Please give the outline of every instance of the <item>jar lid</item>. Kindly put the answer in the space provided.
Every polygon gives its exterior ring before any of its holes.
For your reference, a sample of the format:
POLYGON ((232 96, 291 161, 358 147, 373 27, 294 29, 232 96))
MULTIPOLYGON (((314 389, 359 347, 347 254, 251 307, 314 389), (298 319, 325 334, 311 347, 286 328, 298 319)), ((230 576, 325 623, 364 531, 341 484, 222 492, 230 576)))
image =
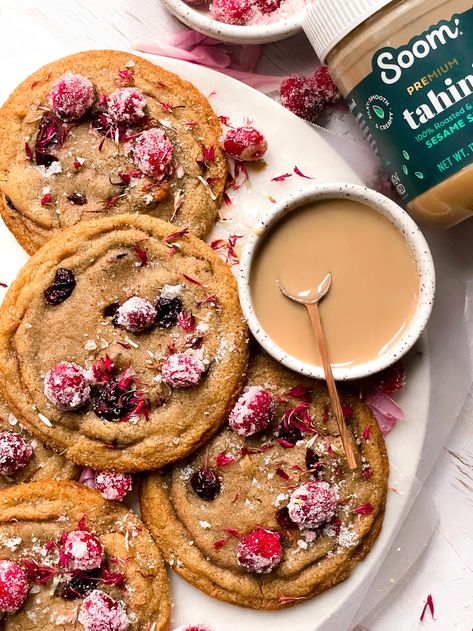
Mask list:
POLYGON ((386 5, 390 4, 394 0, 316 0, 307 10, 303 25, 304 30, 320 60, 324 63, 330 51, 350 32, 386 5))

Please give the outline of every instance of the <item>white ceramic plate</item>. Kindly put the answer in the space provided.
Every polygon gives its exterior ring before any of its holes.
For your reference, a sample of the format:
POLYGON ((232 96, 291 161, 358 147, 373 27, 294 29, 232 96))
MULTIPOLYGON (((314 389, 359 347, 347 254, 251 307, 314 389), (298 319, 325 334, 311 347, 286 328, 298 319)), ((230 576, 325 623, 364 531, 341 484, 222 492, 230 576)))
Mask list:
POLYGON ((183 0, 160 0, 166 9, 186 25, 204 34, 226 42, 240 44, 263 44, 283 40, 295 34, 301 30, 305 11, 297 12, 289 18, 268 24, 238 25, 233 25, 221 22, 212 18, 208 9, 192 6, 183 0))
MULTIPOLYGON (((409 386, 405 389, 400 401, 408 420, 398 425, 387 440, 392 470, 389 496, 383 530, 375 546, 364 562, 358 565, 350 579, 314 599, 287 610, 276 612, 261 612, 243 609, 211 599, 176 576, 172 575, 172 589, 175 606, 173 610, 173 625, 205 623, 214 631, 240 631, 247 628, 253 631, 333 631, 346 628, 354 615, 389 548, 418 490, 416 472, 421 455, 426 431, 430 390, 429 371, 429 348, 424 339, 408 359, 409 386)), ((312 182, 337 181, 361 182, 357 176, 316 131, 273 101, 254 90, 222 74, 184 62, 147 56, 153 61, 191 81, 207 95, 217 112, 230 117, 234 124, 241 123, 246 116, 252 118, 255 125, 266 134, 269 144, 266 167, 250 169, 250 184, 231 194, 234 204, 226 209, 236 216, 225 227, 231 234, 250 227, 272 206, 269 196, 279 199, 290 191, 312 182), (316 180, 303 179, 294 174, 283 183, 270 182, 271 178, 293 170, 296 164, 302 172, 316 180)), ((27 257, 8 230, 0 222, 0 281, 10 284, 27 257)), ((0 89, 0 98, 2 102, 20 81, 41 64, 53 60, 30 56, 6 67, 0 89)), ((223 234, 224 230, 219 224, 210 238, 223 234)), ((0 300, 5 293, 0 288, 0 300)))

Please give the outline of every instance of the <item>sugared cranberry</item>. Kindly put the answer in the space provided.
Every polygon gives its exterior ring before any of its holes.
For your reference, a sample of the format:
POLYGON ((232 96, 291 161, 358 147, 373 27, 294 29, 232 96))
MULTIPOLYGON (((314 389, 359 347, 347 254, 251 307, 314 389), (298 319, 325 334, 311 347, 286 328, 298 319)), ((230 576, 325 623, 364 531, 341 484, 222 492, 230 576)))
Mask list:
POLYGON ((68 600, 73 600, 79 598, 83 598, 92 591, 94 590, 97 584, 100 572, 97 568, 96 570, 84 572, 79 575, 72 576, 64 586, 61 593, 61 597, 68 600))
POLYGON ((326 66, 319 66, 312 75, 312 78, 322 95, 326 103, 336 103, 342 99, 342 95, 333 81, 326 66))
POLYGON ((178 315, 182 312, 183 304, 179 297, 170 298, 160 297, 156 303, 157 317, 157 325, 162 328, 168 328, 176 324, 178 315))
POLYGON ((267 151, 268 145, 266 140, 262 133, 250 126, 244 126, 237 128, 231 128, 227 130, 221 140, 221 145, 224 151, 231 157, 241 161, 256 161, 261 159, 267 151))
POLYGON ((61 303, 71 295, 76 285, 75 277, 73 272, 66 268, 60 268, 56 270, 54 282, 44 291, 45 300, 50 304, 57 305, 61 303))
POLYGON ((147 103, 146 99, 143 94, 139 89, 132 87, 125 87, 117 90, 108 96, 108 114, 113 121, 121 123, 136 123, 145 116, 144 108, 146 107, 147 103))
POLYGON ((217 472, 208 468, 202 468, 193 474, 190 481, 192 487, 196 494, 202 499, 206 501, 211 501, 215 499, 220 492, 221 488, 221 483, 217 472))
POLYGON ((281 5, 281 0, 256 0, 256 4, 261 12, 267 14, 272 13, 278 9, 281 5))
POLYGON ((49 96, 51 108, 55 114, 66 120, 77 120, 83 117, 93 104, 94 98, 94 90, 93 85, 89 79, 82 75, 71 72, 65 72, 55 83, 52 87, 49 96))
POLYGON ((112 422, 120 421, 126 419, 136 408, 136 391, 124 387, 118 380, 110 380, 112 381, 103 383, 96 387, 95 393, 92 400, 92 408, 96 415, 105 420, 112 422))
POLYGON ((69 569, 89 571, 100 567, 104 556, 104 549, 99 539, 87 531, 78 530, 67 533, 62 544, 64 553, 67 558, 69 569))
POLYGON ((12 475, 27 465, 31 458, 33 451, 29 443, 22 438, 19 434, 12 432, 0 432, 0 473, 6 475, 12 475))
POLYGON ((237 560, 240 565, 250 572, 258 574, 263 574, 271 572, 278 566, 282 559, 283 553, 279 533, 261 528, 259 527, 241 539, 237 547, 237 560))
POLYGON ((120 501, 131 491, 133 484, 133 479, 130 474, 111 471, 102 471, 100 472, 96 472, 95 479, 95 484, 97 489, 105 499, 111 500, 120 501))
POLYGON ((18 611, 26 599, 28 592, 28 582, 24 570, 17 564, 8 560, 0 560, 0 612, 11 613, 18 611))
POLYGON ((314 529, 331 520, 335 514, 338 500, 336 492, 327 482, 319 481, 309 481, 296 489, 292 492, 288 506, 289 517, 302 528, 314 529))
POLYGON ((113 324, 128 331, 136 334, 150 330, 155 325, 157 313, 155 308, 148 300, 135 296, 125 301, 116 311, 113 317, 113 324))
POLYGON ((288 530, 297 529, 298 525, 294 522, 292 520, 289 515, 288 508, 284 507, 277 511, 276 516, 276 520, 279 526, 283 528, 288 530))
POLYGON ((319 463, 320 459, 318 455, 315 451, 310 448, 307 448, 306 451, 305 461, 307 470, 311 472, 314 477, 318 477, 319 467, 319 463))
POLYGON ((208 627, 201 625, 193 625, 189 626, 181 626, 173 630, 176 631, 211 631, 208 627))
POLYGON ((63 362, 58 364, 49 370, 44 379, 44 393, 48 400, 56 407, 61 410, 66 411, 74 410, 84 405, 89 400, 91 391, 90 382, 84 369, 76 364, 67 362, 63 362))
POLYGON ((229 425, 234 431, 243 436, 250 436, 263 431, 268 427, 272 417, 274 406, 273 397, 268 391, 261 387, 257 386, 251 386, 239 398, 231 412, 229 418, 229 425))
POLYGON ((403 366, 399 361, 378 374, 373 376, 370 380, 376 390, 378 390, 387 395, 393 395, 406 385, 406 375, 403 366))
POLYGON ((134 142, 133 147, 133 160, 136 167, 144 174, 159 180, 163 179, 168 172, 172 157, 173 148, 171 143, 163 131, 157 128, 151 128, 141 133, 134 142))
POLYGON ((215 20, 229 24, 240 25, 246 24, 250 19, 252 11, 252 4, 250 0, 214 0, 210 7, 210 14, 215 20))
POLYGON ((200 381, 206 369, 206 366, 203 360, 200 352, 193 349, 189 349, 184 352, 171 354, 165 361, 162 366, 161 373, 164 381, 174 388, 188 388, 197 385, 200 381))
POLYGON ((79 611, 78 620, 83 626, 85 631, 127 631, 130 624, 124 604, 115 600, 103 591, 96 589, 87 596, 82 603, 79 611))

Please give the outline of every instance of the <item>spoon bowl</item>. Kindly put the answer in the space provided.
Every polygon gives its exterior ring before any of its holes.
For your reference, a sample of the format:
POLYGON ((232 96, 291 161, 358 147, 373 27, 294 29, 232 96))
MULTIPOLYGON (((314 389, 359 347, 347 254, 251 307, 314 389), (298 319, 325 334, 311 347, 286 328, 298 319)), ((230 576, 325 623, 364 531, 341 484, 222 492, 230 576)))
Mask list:
POLYGON ((280 278, 277 280, 278 286, 283 295, 289 299, 297 303, 306 305, 307 304, 316 304, 325 297, 325 296, 330 290, 332 282, 332 274, 329 272, 315 289, 305 289, 297 291, 294 289, 289 289, 287 285, 284 281, 284 273, 282 274, 283 280, 280 278))

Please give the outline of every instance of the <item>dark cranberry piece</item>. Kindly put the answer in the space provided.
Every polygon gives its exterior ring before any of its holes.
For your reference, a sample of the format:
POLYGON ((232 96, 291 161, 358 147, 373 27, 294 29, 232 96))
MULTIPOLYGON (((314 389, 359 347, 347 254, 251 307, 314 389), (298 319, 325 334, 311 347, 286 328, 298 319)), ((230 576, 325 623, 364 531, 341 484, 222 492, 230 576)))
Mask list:
POLYGON ((315 451, 310 448, 307 448, 306 453, 305 461, 307 470, 311 471, 312 475, 317 478, 320 468, 319 463, 320 459, 318 455, 315 451))
POLYGON ((101 112, 98 113, 91 119, 91 127, 97 132, 103 136, 108 138, 115 139, 118 131, 118 137, 121 141, 126 134, 126 125, 122 123, 117 123, 111 120, 108 116, 101 112))
POLYGON ((106 317, 113 317, 120 306, 120 302, 115 302, 105 307, 103 311, 103 316, 106 317))
POLYGON ((278 437, 286 442, 291 444, 293 446, 299 441, 303 439, 303 432, 298 428, 292 425, 286 426, 282 425, 280 428, 278 433, 278 437))
POLYGON ((37 164, 41 164, 48 166, 58 159, 50 152, 60 149, 66 138, 68 131, 68 127, 56 116, 53 113, 48 111, 42 117, 38 130, 35 142, 35 157, 37 164))
POLYGON ((160 297, 156 303, 157 317, 157 325, 162 328, 168 328, 176 324, 179 313, 181 313, 183 306, 181 299, 179 297, 169 298, 160 297))
POLYGON ((279 526, 285 529, 289 529, 290 530, 299 528, 295 522, 293 522, 289 515, 288 508, 284 507, 277 511, 276 516, 276 520, 279 526))
POLYGON ((77 205, 83 205, 87 203, 87 199, 86 196, 80 193, 75 192, 67 196, 67 198, 72 204, 77 205))
POLYGON ((92 401, 93 410, 97 416, 108 421, 119 421, 124 419, 130 415, 136 407, 136 393, 132 390, 125 390, 115 381, 101 384, 97 389, 92 401))
POLYGON ((45 290, 44 295, 47 302, 54 305, 60 304, 72 294, 76 284, 75 276, 71 270, 64 268, 60 268, 56 270, 54 282, 45 290))
POLYGON ((194 473, 191 478, 191 485, 196 494, 205 501, 211 501, 215 499, 220 492, 221 488, 221 485, 219 477, 216 471, 207 468, 203 468, 194 473))
POLYGON ((62 598, 69 600, 71 600, 84 597, 96 588, 100 572, 100 569, 87 572, 82 572, 81 574, 71 577, 64 587, 61 594, 62 598))

